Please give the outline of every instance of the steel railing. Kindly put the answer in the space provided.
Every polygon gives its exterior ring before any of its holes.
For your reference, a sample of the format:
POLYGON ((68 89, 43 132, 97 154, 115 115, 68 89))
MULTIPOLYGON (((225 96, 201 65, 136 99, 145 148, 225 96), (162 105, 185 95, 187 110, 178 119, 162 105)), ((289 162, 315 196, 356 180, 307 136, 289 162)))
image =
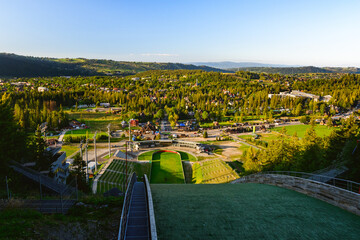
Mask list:
POLYGON ((118 236, 118 240, 120 240, 124 239, 125 235, 126 226, 127 222, 129 209, 130 203, 133 187, 137 179, 136 173, 134 172, 131 176, 130 180, 128 183, 127 189, 125 195, 123 205, 120 222, 120 224, 118 236))
POLYGON ((150 185, 146 174, 144 174, 144 180, 145 188, 147 203, 149 225, 147 226, 149 227, 150 239, 155 240, 157 240, 157 235, 155 217, 154 212, 153 203, 150 185))
POLYGON ((317 182, 325 183, 339 188, 347 190, 351 192, 356 193, 360 195, 360 183, 344 179, 337 178, 329 176, 317 174, 301 172, 291 171, 268 171, 264 172, 261 172, 243 177, 246 179, 250 177, 251 176, 258 174, 273 174, 291 176, 305 179, 317 182))

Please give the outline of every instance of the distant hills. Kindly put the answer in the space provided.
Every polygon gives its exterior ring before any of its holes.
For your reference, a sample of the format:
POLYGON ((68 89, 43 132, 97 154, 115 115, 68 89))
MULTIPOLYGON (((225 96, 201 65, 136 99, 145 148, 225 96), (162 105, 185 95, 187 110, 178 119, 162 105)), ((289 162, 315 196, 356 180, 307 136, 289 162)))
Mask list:
POLYGON ((124 76, 150 70, 176 70, 180 69, 189 70, 199 70, 221 72, 231 73, 240 70, 245 71, 286 74, 311 73, 360 73, 360 68, 342 68, 328 67, 322 68, 311 66, 300 66, 280 65, 244 62, 196 62, 192 64, 172 63, 142 62, 119 61, 98 59, 72 58, 45 58, 24 56, 6 53, 0 53, 0 77, 31 77, 54 76, 82 76, 111 75, 124 76))
POLYGON ((248 71, 260 73, 262 72, 267 73, 275 73, 287 75, 288 74, 312 73, 360 73, 360 69, 358 68, 350 68, 330 67, 326 67, 322 68, 311 66, 307 66, 303 67, 285 67, 287 68, 281 67, 258 67, 236 68, 231 68, 227 70, 239 71, 238 70, 244 71, 248 71))
POLYGON ((151 70, 175 70, 179 69, 192 70, 198 70, 222 72, 231 72, 229 71, 206 66, 197 66, 189 64, 173 63, 140 62, 115 61, 111 60, 88 59, 82 58, 44 58, 24 56, 5 53, 0 53, 0 77, 30 77, 53 76, 72 76, 113 75, 118 75, 122 76, 134 74, 140 72, 151 70))
POLYGON ((309 73, 360 73, 360 68, 350 67, 346 68, 334 67, 323 67, 323 68, 311 66, 286 65, 276 64, 267 64, 252 62, 235 62, 226 61, 222 62, 193 62, 192 64, 199 66, 199 65, 203 65, 231 71, 233 72, 240 71, 249 71, 261 73, 261 72, 268 73, 290 74, 309 73))
POLYGON ((267 64, 252 62, 238 62, 224 61, 222 62, 196 62, 188 63, 198 66, 207 66, 222 69, 232 69, 243 68, 262 67, 277 67, 275 68, 282 67, 286 68, 289 67, 301 67, 298 65, 291 65, 271 64, 267 64))

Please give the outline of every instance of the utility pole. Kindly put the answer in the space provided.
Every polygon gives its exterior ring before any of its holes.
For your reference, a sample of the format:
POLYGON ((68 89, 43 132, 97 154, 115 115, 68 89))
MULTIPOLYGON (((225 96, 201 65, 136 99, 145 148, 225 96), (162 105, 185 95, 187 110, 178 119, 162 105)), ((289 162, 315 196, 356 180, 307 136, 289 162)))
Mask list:
POLYGON ((86 139, 86 146, 85 150, 86 154, 86 181, 88 184, 89 180, 88 165, 88 139, 86 139))
POLYGON ((96 140, 97 130, 94 135, 94 145, 95 159, 95 173, 97 170, 97 151, 96 144, 96 140))
POLYGON ((108 140, 109 154, 109 159, 111 156, 111 152, 110 137, 110 130, 111 124, 109 123, 107 127, 108 129, 108 140))

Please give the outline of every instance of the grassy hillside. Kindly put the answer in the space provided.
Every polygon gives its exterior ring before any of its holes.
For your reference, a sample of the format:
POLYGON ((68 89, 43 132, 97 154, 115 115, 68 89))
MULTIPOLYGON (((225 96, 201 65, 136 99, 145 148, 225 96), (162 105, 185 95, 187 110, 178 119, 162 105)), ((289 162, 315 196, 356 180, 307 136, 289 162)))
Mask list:
POLYGON ((76 76, 80 75, 84 76, 95 75, 128 75, 150 70, 175 70, 179 69, 192 70, 217 71, 229 72, 227 71, 205 66, 199 66, 177 63, 166 63, 144 62, 131 62, 107 60, 91 59, 77 58, 73 59, 69 58, 60 59, 54 58, 44 58, 23 56, 12 54, 0 53, 0 77, 29 77, 52 76, 76 76))
POLYGON ((86 76, 91 75, 95 75, 95 72, 85 68, 83 68, 77 64, 63 63, 57 62, 42 58, 28 57, 16 55, 12 54, 0 53, 0 77, 27 77, 50 76, 71 76, 82 75, 86 76))

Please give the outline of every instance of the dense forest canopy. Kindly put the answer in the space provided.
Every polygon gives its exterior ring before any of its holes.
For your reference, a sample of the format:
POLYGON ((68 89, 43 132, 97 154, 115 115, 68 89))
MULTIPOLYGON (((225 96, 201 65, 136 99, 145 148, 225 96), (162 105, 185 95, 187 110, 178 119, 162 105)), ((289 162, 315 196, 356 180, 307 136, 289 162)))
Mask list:
MULTIPOLYGON (((325 119, 331 125, 331 117, 352 110, 360 101, 360 75, 327 73, 287 75, 259 73, 241 71, 231 74, 198 70, 152 70, 129 76, 92 76, 23 78, 2 80, 0 87, 2 103, 4 115, 8 122, 13 122, 10 128, 18 127, 19 131, 34 132, 42 122, 47 122, 50 129, 58 130, 68 125, 69 117, 65 111, 74 111, 83 104, 100 106, 100 103, 107 103, 121 110, 117 113, 122 120, 136 118, 143 122, 161 119, 166 112, 172 125, 179 120, 195 119, 200 122, 223 121, 243 122, 245 118, 272 121, 280 117, 288 117, 305 118, 304 122, 312 122, 316 118, 325 119), (288 93, 295 91, 312 94, 318 98, 294 97, 288 93), (323 96, 330 96, 327 101, 323 100, 323 96), (45 88, 43 92, 39 91, 39 87, 45 88)), ((356 155, 351 155, 349 149, 353 148, 359 136, 358 122, 353 118, 341 123, 342 128, 325 138, 317 137, 312 128, 301 140, 296 137, 270 143, 266 150, 260 151, 248 150, 243 157, 244 167, 248 172, 268 170, 282 170, 311 171, 330 165, 337 161, 347 161, 354 170, 350 176, 355 179, 360 170, 356 155)), ((27 146, 34 146, 33 139, 27 146)))
POLYGON ((6 94, 15 110, 15 118, 19 120, 21 126, 35 128, 38 123, 47 119, 59 128, 66 118, 62 111, 62 107, 70 108, 77 104, 97 104, 105 102, 122 109, 121 115, 125 118, 138 117, 144 121, 151 120, 156 112, 166 107, 172 109, 182 120, 194 117, 201 121, 200 115, 206 111, 209 116, 207 120, 220 120, 226 116, 232 116, 236 118, 247 116, 255 116, 270 120, 273 116, 274 111, 285 110, 284 116, 299 116, 308 111, 328 116, 336 114, 336 109, 345 110, 355 106, 360 99, 360 76, 345 74, 338 78, 327 78, 306 80, 296 77, 292 77, 276 74, 259 74, 240 71, 235 74, 225 74, 217 72, 207 72, 199 70, 153 70, 126 77, 103 76, 81 77, 26 78, 9 81, 2 85, 2 94, 6 94), (327 102, 306 98, 283 97, 277 94, 281 92, 294 90, 302 91, 320 96, 331 95, 331 100, 327 102), (46 87, 49 91, 39 92, 37 87, 46 87), (18 82, 26 82, 19 89, 18 82), (55 114, 52 110, 57 110, 61 112, 55 114), (275 94, 270 99, 269 94, 275 94))

